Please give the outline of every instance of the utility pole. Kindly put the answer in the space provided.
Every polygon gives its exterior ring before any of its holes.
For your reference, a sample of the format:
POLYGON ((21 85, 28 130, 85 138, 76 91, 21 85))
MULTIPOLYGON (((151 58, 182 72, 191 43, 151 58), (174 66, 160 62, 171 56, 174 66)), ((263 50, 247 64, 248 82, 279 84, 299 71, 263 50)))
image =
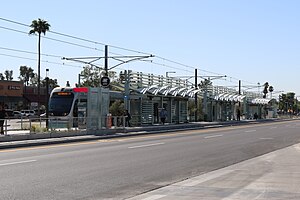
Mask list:
POLYGON ((130 110, 130 102, 129 104, 130 100, 130 76, 131 70, 125 70, 125 78, 124 93, 124 104, 125 110, 130 110))
POLYGON ((49 118, 48 120, 49 116, 49 79, 48 75, 49 69, 46 69, 46 127, 48 132, 49 124, 49 118))
MULTIPOLYGON (((195 122, 199 121, 198 120, 198 100, 197 96, 198 96, 196 92, 195 97, 195 109, 196 107, 195 114, 195 122)), ((198 78, 197 73, 197 69, 195 69, 195 88, 196 90, 198 85, 197 80, 197 76, 198 78)))
POLYGON ((81 87, 81 74, 78 74, 78 87, 81 87))
MULTIPOLYGON (((239 80, 239 85, 238 94, 241 95, 241 80, 239 80)), ((239 108, 240 110, 240 106, 241 106, 239 101, 239 108)))
POLYGON ((105 72, 105 76, 108 76, 108 45, 105 45, 105 56, 104 61, 105 59, 104 66, 105 72))

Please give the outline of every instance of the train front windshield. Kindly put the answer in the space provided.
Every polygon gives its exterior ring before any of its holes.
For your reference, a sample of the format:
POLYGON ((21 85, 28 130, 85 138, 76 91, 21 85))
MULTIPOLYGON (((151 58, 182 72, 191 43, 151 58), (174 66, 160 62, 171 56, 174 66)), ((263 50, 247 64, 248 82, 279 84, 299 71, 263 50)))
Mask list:
POLYGON ((49 111, 50 115, 55 116, 67 116, 71 111, 72 106, 74 98, 74 94, 71 92, 55 92, 57 93, 53 93, 50 99, 49 104, 49 111))

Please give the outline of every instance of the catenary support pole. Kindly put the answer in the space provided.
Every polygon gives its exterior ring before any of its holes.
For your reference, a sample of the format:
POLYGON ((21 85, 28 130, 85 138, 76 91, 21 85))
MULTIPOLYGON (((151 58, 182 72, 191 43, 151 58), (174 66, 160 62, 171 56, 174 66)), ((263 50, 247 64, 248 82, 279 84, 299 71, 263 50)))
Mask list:
POLYGON ((108 76, 108 45, 105 45, 105 61, 104 65, 105 71, 105 75, 108 76))
MULTIPOLYGON (((198 97, 196 96, 198 96, 196 92, 195 97, 195 109, 196 107, 195 112, 195 120, 197 123, 198 119, 198 97)), ((197 80, 197 69, 195 69, 195 88, 196 90, 198 85, 197 80)))

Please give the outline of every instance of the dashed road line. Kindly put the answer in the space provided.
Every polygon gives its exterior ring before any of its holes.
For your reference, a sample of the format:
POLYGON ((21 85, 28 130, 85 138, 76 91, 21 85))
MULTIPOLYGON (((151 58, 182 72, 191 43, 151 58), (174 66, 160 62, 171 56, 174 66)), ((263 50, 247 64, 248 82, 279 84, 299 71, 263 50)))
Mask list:
POLYGON ((4 163, 0 164, 0 166, 5 166, 18 164, 22 164, 27 163, 35 162, 38 160, 26 160, 22 161, 19 161, 7 163, 4 163))
POLYGON ((141 148, 156 146, 160 145, 164 145, 166 143, 154 143, 152 144, 148 144, 136 146, 127 147, 130 149, 141 148))
POLYGON ((258 130, 247 130, 244 132, 248 133, 255 132, 258 130))
POLYGON ((224 135, 213 135, 211 136, 207 136, 203 138, 205 139, 215 138, 218 137, 222 137, 224 135))

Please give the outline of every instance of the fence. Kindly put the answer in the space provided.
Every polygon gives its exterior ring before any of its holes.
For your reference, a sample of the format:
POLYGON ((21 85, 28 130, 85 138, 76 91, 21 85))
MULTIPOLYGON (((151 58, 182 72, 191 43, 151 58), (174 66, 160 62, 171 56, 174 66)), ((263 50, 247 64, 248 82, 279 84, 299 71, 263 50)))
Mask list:
POLYGON ((95 121, 95 124, 101 129, 124 129, 126 125, 126 120, 125 116, 105 116, 103 119, 102 126, 98 126, 99 122, 97 121, 98 119, 85 118, 79 117, 75 117, 67 119, 57 118, 41 118, 43 117, 37 118, 32 117, 30 118, 6 119, 4 123, 4 135, 19 134, 23 134, 21 135, 28 134, 40 133, 59 132, 72 132, 79 131, 83 134, 87 134, 87 121, 95 121), (46 123, 48 120, 48 128, 46 123))

